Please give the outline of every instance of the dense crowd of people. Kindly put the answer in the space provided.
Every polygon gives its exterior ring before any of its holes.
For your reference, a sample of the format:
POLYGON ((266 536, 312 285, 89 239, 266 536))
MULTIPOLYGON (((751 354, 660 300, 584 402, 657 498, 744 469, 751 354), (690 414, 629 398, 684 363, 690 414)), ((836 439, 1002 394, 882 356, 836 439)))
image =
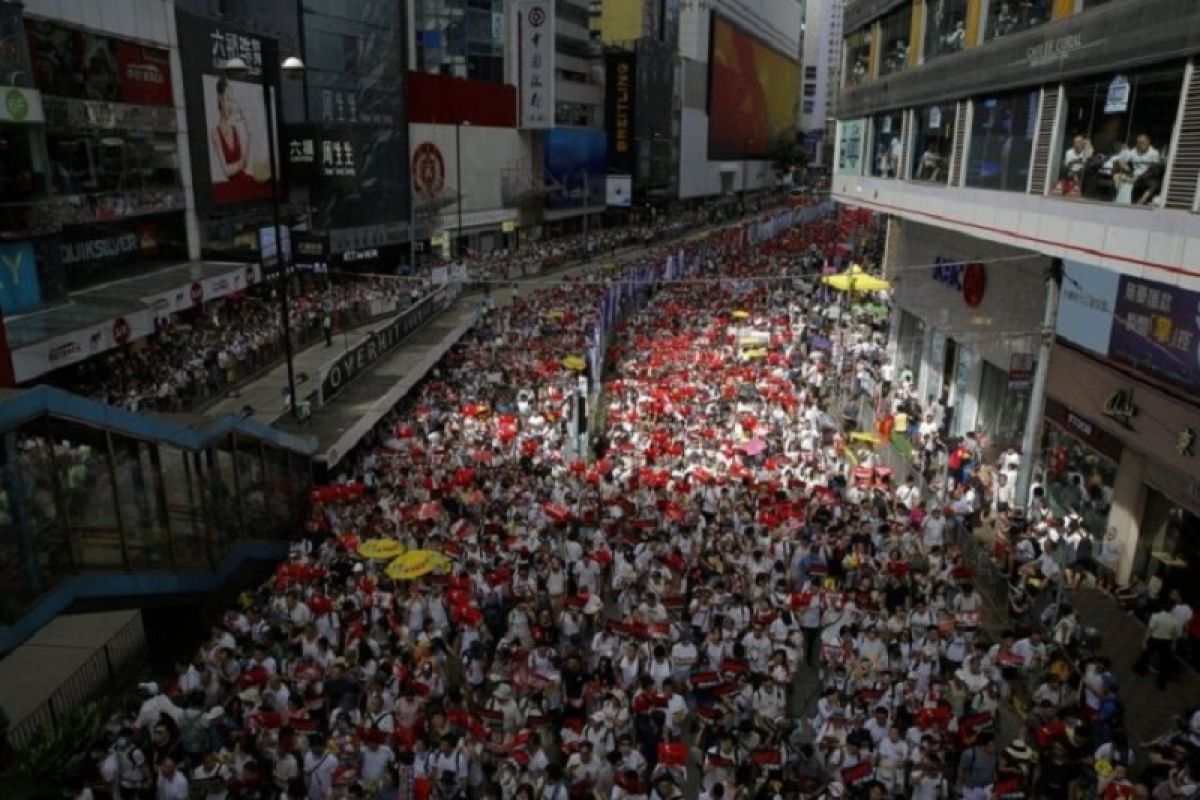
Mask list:
MULTIPOLYGON (((149 337, 61 371, 54 380, 75 392, 132 411, 186 411, 244 380, 283 356, 279 306, 273 288, 264 287, 212 305, 207 314, 192 313, 174 316, 149 337)), ((316 341, 329 330, 354 326, 382 313, 396 313, 420 298, 425 288, 418 283, 376 278, 351 279, 333 282, 317 281, 290 299, 290 324, 294 346, 302 347, 316 341)))
MULTIPOLYGON (((961 545, 992 502, 974 460, 947 478, 947 498, 932 497, 915 479, 896 481, 843 423, 846 393, 864 392, 885 408, 890 394, 914 391, 905 376, 863 382, 885 366, 886 322, 856 312, 813 275, 845 258, 844 243, 869 250, 870 218, 847 213, 796 228, 767 243, 723 230, 684 245, 685 281, 662 281, 618 323, 608 349, 601 431, 592 460, 563 456, 577 374, 562 359, 586 351, 609 273, 569 279, 491 311, 345 465, 346 475, 315 491, 308 526, 272 578, 220 619, 199 649, 111 724, 112 738, 78 796, 185 798, 492 798, 538 800, 669 798, 946 798, 1191 797, 1199 781, 1200 713, 1159 744, 1150 763, 1135 763, 1111 666, 1071 627, 1068 607, 1052 613, 1049 634, 1033 619, 996 630, 961 545), (1026 713, 1012 733, 1012 701, 1026 713)), ((1014 568, 1049 593, 1060 576, 1044 542, 1041 553, 1014 568)), ((650 250, 645 264, 664 264, 667 250, 650 250)))

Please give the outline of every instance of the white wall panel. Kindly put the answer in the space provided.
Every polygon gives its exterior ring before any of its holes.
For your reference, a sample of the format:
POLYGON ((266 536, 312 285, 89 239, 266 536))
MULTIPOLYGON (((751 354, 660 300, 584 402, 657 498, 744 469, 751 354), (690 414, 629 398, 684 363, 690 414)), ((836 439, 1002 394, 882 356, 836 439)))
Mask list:
POLYGON ((1200 216, 1183 211, 1138 208, 964 188, 951 189, 877 178, 834 176, 833 195, 838 201, 869 208, 1015 247, 1035 249, 1046 254, 1086 262, 1126 274, 1140 276, 1193 291, 1200 291, 1200 216), (997 215, 997 205, 1009 211, 997 215), (1015 223, 1010 212, 1017 213, 1015 223))
POLYGON ((40 17, 59 20, 65 24, 82 27, 124 38, 164 44, 173 39, 169 25, 171 0, 24 0, 25 14, 32 17, 40 17))

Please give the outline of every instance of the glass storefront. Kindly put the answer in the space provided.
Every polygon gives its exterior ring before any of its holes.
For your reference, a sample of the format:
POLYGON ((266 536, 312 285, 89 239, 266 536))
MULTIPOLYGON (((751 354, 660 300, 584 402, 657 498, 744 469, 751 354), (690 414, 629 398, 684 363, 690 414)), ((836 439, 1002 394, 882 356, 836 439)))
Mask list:
POLYGON ((898 177, 902 158, 902 135, 903 115, 898 111, 875 116, 872 120, 873 142, 873 156, 869 166, 871 175, 879 177, 892 178, 898 177))
POLYGON ((866 82, 870 76, 870 65, 871 43, 870 27, 866 27, 849 35, 846 40, 846 61, 844 82, 845 88, 853 88, 866 82))
POLYGON ((1023 31, 1050 21, 1053 10, 1053 0, 991 0, 988 7, 985 35, 986 41, 1023 31))
POLYGON ((912 3, 905 3, 886 16, 881 21, 882 46, 880 62, 880 75, 885 76, 902 71, 907 67, 910 43, 912 15, 912 3))
POLYGON ((919 375, 921 356, 925 335, 925 325, 923 320, 914 314, 901 310, 900 325, 897 346, 896 376, 898 381, 905 371, 911 372, 915 379, 919 375))
POLYGON ((1141 524, 1132 572, 1152 582, 1152 587, 1159 587, 1157 595, 1165 599, 1172 590, 1178 590, 1184 601, 1194 606, 1200 603, 1200 518, 1152 487, 1148 487, 1146 504, 1141 524))
POLYGON ((915 112, 912 136, 911 179, 943 185, 947 185, 949 161, 953 146, 956 112, 955 104, 941 104, 923 107, 915 112))
POLYGON ((1124 204, 1149 205, 1158 197, 1164 177, 1166 161, 1182 92, 1184 67, 1181 62, 1151 68, 1088 78, 1065 84, 1066 105, 1063 124, 1063 153, 1058 165, 1059 173, 1051 193, 1060 196, 1124 204))
POLYGON ((1026 192, 1038 109, 1038 91, 1024 92, 981 98, 974 102, 974 112, 966 168, 966 186, 1017 192, 1026 192))
POLYGON ((1041 464, 1044 471, 1044 485, 1049 506, 1057 518, 1072 512, 1079 513, 1087 530, 1097 536, 1103 536, 1106 529, 1120 455, 1120 444, 1093 424, 1075 414, 1051 398, 1046 399, 1046 424, 1043 438, 1041 464))
POLYGON ((924 60, 927 61, 940 56, 961 51, 966 45, 966 22, 969 4, 968 0, 929 0, 926 5, 924 60))
POLYGON ((1029 402, 1029 393, 1010 390, 1008 372, 986 361, 984 361, 979 393, 978 410, 976 429, 984 434, 995 447, 1019 446, 1022 435, 1029 402))

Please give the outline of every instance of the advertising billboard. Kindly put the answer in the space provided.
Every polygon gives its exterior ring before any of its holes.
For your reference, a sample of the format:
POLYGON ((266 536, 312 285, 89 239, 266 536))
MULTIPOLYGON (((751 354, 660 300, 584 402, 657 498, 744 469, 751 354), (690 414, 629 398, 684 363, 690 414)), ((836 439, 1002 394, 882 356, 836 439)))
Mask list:
POLYGON ((606 105, 605 116, 608 127, 608 166, 615 171, 631 174, 635 171, 637 146, 636 141, 636 53, 629 51, 609 52, 605 57, 606 79, 606 105))
POLYGON ((132 104, 168 106, 172 104, 172 85, 168 50, 66 27, 50 21, 27 19, 25 25, 36 86, 44 94, 76 99, 97 100, 132 104))
MULTIPOLYGON (((417 209, 449 216, 457 213, 459 176, 462 181, 462 210, 465 215, 504 209, 504 186, 507 174, 513 171, 528 172, 528 160, 523 156, 520 133, 514 128, 483 127, 474 125, 457 128, 452 125, 412 124, 410 130, 412 190, 417 209), (520 164, 526 164, 524 170, 516 170, 520 164), (461 153, 461 170, 457 161, 461 153)), ((483 220, 468 220, 467 224, 482 224, 483 220)))
POLYGON ((628 175, 606 175, 606 205, 610 207, 632 207, 632 177, 628 175))
POLYGON ((544 135, 544 171, 546 186, 552 190, 547 194, 546 207, 550 209, 571 208, 604 205, 605 189, 607 138, 604 131, 584 128, 553 128, 544 135))
POLYGON ((799 96, 799 65, 797 61, 748 34, 723 17, 713 14, 710 41, 709 131, 708 152, 710 160, 764 158, 769 155, 771 143, 781 135, 792 134, 797 123, 797 104, 799 96))
POLYGON ((17 313, 38 306, 42 299, 33 244, 29 241, 0 244, 0 311, 7 315, 17 313))
POLYGON ((1063 340, 1194 393, 1200 393, 1200 293, 1072 261, 1064 261, 1065 274, 1056 329, 1057 335, 1063 340))
MULTIPOLYGON (((274 76, 263 70, 277 61, 275 40, 236 31, 224 23, 176 12, 185 92, 189 99, 187 110, 197 205, 230 205, 271 198, 275 189, 269 161, 268 124, 262 85, 274 83, 274 76), (224 75, 225 62, 236 57, 242 59, 250 69, 245 76, 235 80, 224 75)), ((278 102, 272 90, 271 103, 278 102)), ((273 116, 279 120, 278 105, 273 116)))

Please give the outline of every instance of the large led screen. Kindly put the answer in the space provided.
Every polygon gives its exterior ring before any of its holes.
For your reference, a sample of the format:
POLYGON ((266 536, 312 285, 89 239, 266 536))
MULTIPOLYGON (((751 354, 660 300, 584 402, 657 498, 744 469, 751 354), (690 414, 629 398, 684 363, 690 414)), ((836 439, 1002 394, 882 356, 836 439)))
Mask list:
POLYGON ((784 134, 792 135, 796 125, 796 106, 799 94, 799 66, 797 62, 741 30, 722 17, 713 14, 711 32, 709 115, 709 158, 713 160, 767 157, 773 140, 784 134))

